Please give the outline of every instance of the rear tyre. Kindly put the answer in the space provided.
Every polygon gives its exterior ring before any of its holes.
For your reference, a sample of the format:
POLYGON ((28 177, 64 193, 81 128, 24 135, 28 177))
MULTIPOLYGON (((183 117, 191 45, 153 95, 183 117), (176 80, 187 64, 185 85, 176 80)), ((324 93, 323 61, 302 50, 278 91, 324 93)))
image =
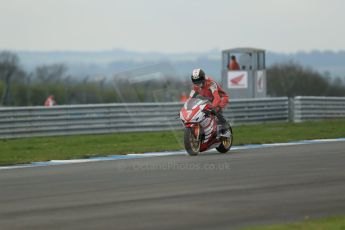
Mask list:
POLYGON ((200 150, 200 140, 196 137, 194 136, 193 131, 191 128, 186 128, 184 131, 184 142, 185 148, 187 152, 190 156, 195 156, 199 154, 200 150))
POLYGON ((221 144, 217 147, 216 148, 217 151, 221 153, 225 153, 229 151, 232 145, 233 141, 233 132, 231 127, 229 123, 228 126, 229 124, 230 137, 221 137, 221 144))

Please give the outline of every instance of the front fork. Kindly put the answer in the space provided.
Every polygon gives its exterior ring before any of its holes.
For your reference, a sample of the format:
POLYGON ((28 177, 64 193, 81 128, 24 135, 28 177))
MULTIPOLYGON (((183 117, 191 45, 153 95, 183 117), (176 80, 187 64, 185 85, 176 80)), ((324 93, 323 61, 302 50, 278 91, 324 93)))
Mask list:
POLYGON ((195 139, 196 140, 200 140, 201 138, 201 127, 199 123, 193 124, 188 123, 184 125, 186 126, 186 127, 190 129, 191 129, 193 135, 195 139))

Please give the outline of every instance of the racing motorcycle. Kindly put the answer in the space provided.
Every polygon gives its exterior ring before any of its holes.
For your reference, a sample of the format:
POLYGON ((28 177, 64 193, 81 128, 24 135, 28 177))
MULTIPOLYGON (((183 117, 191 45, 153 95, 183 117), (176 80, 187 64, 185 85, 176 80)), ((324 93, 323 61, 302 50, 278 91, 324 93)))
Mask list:
POLYGON ((193 156, 197 155, 201 152, 203 152, 212 148, 216 148, 218 152, 225 153, 229 151, 232 145, 233 139, 233 131, 229 123, 227 130, 222 130, 222 126, 217 124, 218 122, 214 111, 209 110, 209 101, 198 98, 191 98, 186 101, 184 105, 180 111, 180 118, 184 126, 184 144, 185 148, 189 155, 193 156))

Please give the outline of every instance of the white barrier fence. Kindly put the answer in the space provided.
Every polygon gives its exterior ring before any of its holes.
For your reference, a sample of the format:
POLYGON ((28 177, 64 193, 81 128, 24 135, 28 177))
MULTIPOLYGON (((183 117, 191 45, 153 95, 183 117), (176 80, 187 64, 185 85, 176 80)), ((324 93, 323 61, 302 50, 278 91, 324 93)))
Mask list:
MULTIPOLYGON (((182 103, 120 103, 115 104, 74 105, 68 106, 42 107, 6 107, 0 108, 0 138, 11 138, 41 136, 51 136, 81 134, 100 134, 122 132, 147 131, 172 130, 181 129, 182 126, 178 116, 182 103)), ((232 100, 229 107, 224 111, 224 116, 233 124, 240 124, 294 120, 298 122, 312 119, 345 118, 345 98, 297 97, 289 102, 289 98, 283 97, 281 98, 245 99, 237 100, 232 100)))
POLYGON ((334 119, 338 119, 345 118, 345 97, 304 97, 298 96, 293 99, 292 109, 293 111, 293 116, 292 120, 296 122, 311 120, 334 119))

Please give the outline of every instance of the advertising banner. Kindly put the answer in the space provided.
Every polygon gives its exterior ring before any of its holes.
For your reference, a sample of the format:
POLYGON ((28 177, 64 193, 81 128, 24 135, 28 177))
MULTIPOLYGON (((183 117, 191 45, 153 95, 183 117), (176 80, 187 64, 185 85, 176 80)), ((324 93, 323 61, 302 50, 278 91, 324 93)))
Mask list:
POLYGON ((256 86, 257 92, 259 92, 260 93, 264 91, 264 72, 262 71, 258 71, 257 74, 256 82, 256 86))
POLYGON ((245 71, 229 71, 228 74, 228 88, 231 89, 243 89, 248 88, 248 73, 245 71))

